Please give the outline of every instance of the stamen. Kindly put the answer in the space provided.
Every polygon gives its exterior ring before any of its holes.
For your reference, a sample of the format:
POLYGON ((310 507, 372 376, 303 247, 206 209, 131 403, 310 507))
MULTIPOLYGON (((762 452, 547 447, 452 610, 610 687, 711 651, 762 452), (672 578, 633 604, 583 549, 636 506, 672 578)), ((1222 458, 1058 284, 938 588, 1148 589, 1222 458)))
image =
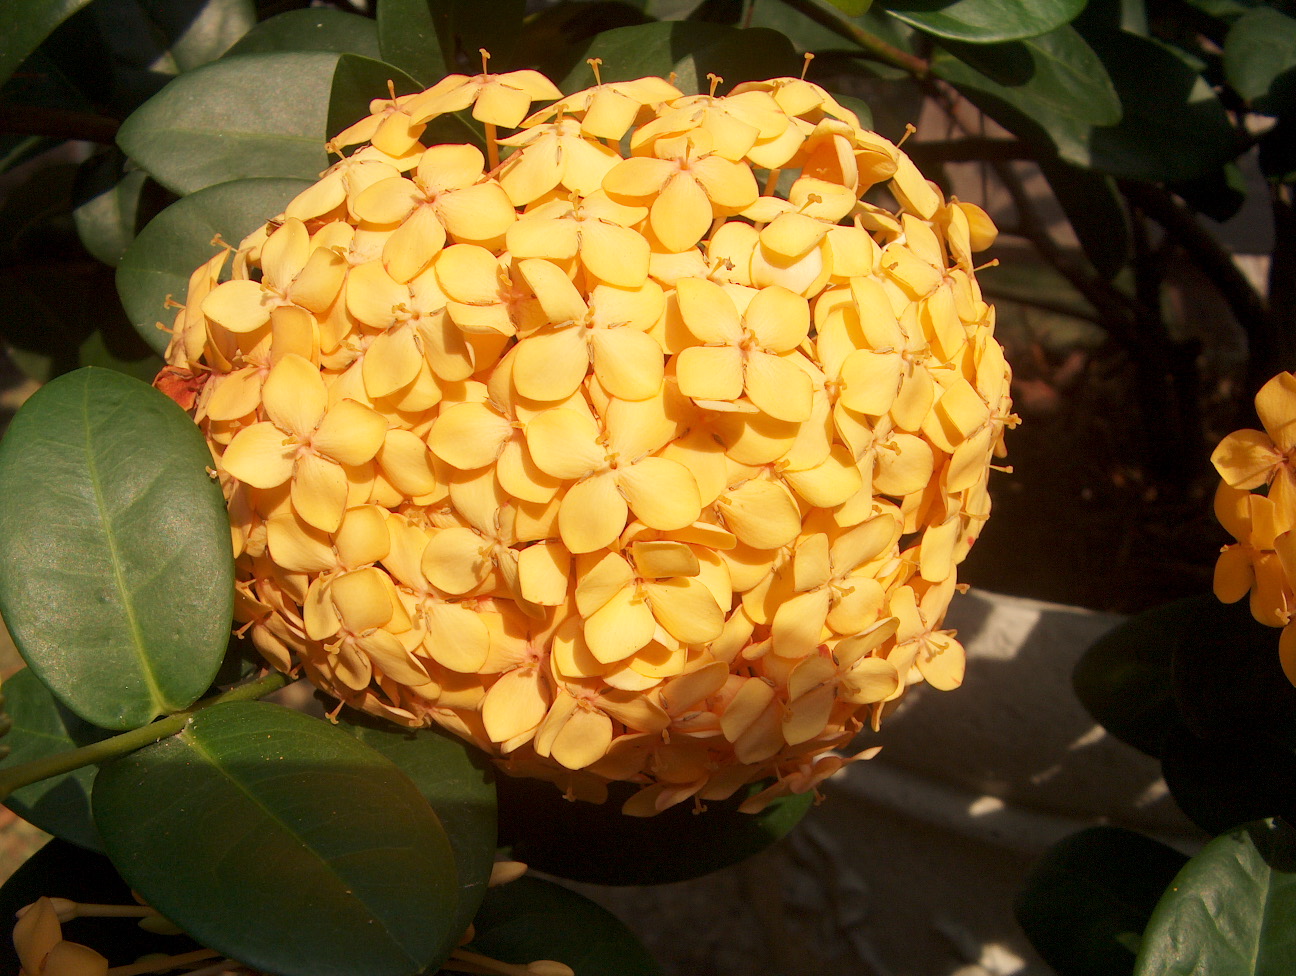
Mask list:
POLYGON ((479 48, 479 53, 482 59, 482 74, 484 78, 488 73, 488 62, 491 57, 490 53, 484 48, 479 48))
POLYGON ((812 52, 806 52, 804 55, 803 67, 799 78, 804 81, 808 69, 811 61, 816 57, 812 52))
POLYGON ((905 134, 901 138, 897 144, 896 144, 899 149, 910 136, 916 133, 916 127, 911 123, 906 123, 905 130, 905 134))
POLYGON ((707 77, 710 82, 710 96, 715 97, 717 88, 723 81, 722 77, 714 73, 708 73, 707 77))
POLYGON ((601 86, 602 83, 599 68, 602 63, 601 58, 593 58, 587 59, 587 64, 589 64, 594 74, 597 86, 601 86))
POLYGON ((393 79, 387 79, 387 85, 390 97, 394 107, 397 97, 393 79))

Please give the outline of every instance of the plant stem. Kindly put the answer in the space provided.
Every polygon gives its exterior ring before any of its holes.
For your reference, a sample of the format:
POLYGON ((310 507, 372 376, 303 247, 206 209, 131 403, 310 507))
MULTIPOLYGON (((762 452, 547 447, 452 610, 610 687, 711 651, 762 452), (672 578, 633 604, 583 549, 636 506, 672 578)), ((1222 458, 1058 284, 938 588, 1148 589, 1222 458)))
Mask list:
POLYGON ((14 790, 51 777, 63 774, 88 765, 99 763, 121 756, 181 731, 195 713, 211 705, 257 699, 285 687, 291 680, 280 672, 273 672, 258 679, 232 688, 214 697, 197 703, 188 709, 164 717, 145 726, 70 751, 20 764, 0 771, 0 801, 7 798, 14 790))
POLYGON ((916 78, 925 79, 930 73, 930 65, 928 61, 905 52, 883 40, 852 21, 820 6, 812 0, 782 0, 785 4, 814 21, 851 40, 879 60, 906 71, 916 78))
POLYGON ((143 974, 166 972, 189 964, 219 957, 220 953, 209 949, 200 949, 186 953, 163 958, 148 957, 138 962, 112 968, 107 971, 107 976, 143 976, 143 974))

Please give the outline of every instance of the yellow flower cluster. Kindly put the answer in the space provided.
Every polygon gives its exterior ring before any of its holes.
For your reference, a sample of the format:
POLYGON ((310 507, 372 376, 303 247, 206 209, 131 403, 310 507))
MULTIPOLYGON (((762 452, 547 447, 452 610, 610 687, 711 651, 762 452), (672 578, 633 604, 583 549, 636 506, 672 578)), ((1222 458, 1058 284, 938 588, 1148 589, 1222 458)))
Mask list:
POLYGON ((642 785, 625 810, 645 816, 682 801, 720 799, 766 776, 776 780, 747 810, 787 791, 808 791, 845 761, 833 754, 915 681, 950 690, 963 680, 964 650, 941 624, 962 561, 988 513, 987 475, 1010 415, 1009 371, 974 275, 972 253, 993 241, 995 229, 981 209, 943 196, 895 145, 869 130, 819 86, 791 77, 740 85, 724 97, 684 94, 660 77, 605 84, 566 97, 535 71, 450 77, 423 93, 373 102, 371 115, 333 140, 335 151, 365 142, 236 249, 231 280, 219 284, 225 253, 195 271, 168 355, 172 374, 203 380, 192 411, 208 438, 229 504, 239 570, 238 615, 274 667, 298 669, 342 701, 411 726, 436 722, 496 755, 507 772, 551 778, 573 795, 599 800, 614 779, 642 785), (476 147, 419 142, 429 120, 466 108, 487 127, 489 161, 476 147), (557 101, 527 117, 534 100, 557 101))
POLYGON ((1256 395, 1255 405, 1264 430, 1244 429, 1225 436, 1210 457, 1222 480, 1214 500, 1215 516, 1238 542, 1223 548, 1215 568, 1214 591, 1219 600, 1232 604, 1250 593, 1250 609, 1255 619, 1264 625, 1283 628, 1279 641, 1279 658, 1287 679, 1296 686, 1296 626, 1291 622, 1296 605, 1293 583, 1296 579, 1296 483, 1296 374, 1282 373, 1269 380, 1256 395))

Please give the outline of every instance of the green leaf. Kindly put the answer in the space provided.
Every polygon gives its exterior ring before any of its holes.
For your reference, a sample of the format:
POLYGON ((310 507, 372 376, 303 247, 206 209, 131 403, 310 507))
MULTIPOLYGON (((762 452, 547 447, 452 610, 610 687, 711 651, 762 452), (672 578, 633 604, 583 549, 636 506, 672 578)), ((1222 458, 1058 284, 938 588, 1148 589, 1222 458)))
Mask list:
POLYGON ((594 36, 603 31, 646 23, 648 19, 640 9, 630 3, 619 0, 560 0, 528 17, 520 43, 532 55, 530 63, 549 78, 560 80, 572 71, 594 36))
POLYGON ((1158 904, 1146 929, 1135 970, 1137 976, 1289 976, 1296 971, 1296 828, 1270 821, 1251 824, 1212 841, 1180 871, 1158 904))
POLYGON ((1049 33, 1073 20, 1085 6, 1086 0, 1033 0, 1029 3, 1006 3, 1001 0, 883 0, 882 4, 891 15, 929 34, 946 39, 982 44, 1025 39, 1049 33))
POLYGON ((161 184, 181 195, 223 182, 256 177, 316 179, 329 163, 323 146, 331 135, 330 118, 336 78, 345 78, 348 96, 344 113, 350 122, 368 113, 368 100, 387 95, 387 79, 395 80, 398 90, 416 91, 416 83, 391 66, 355 55, 326 51, 289 51, 231 56, 179 76, 123 122, 117 138, 122 149, 161 184))
MULTIPOLYGON (((121 878, 109 859, 58 839, 48 842, 22 864, 0 888, 0 917, 11 920, 19 910, 43 896, 65 897, 81 903, 127 905, 135 904, 129 887, 121 878)), ((170 955, 194 950, 199 947, 185 935, 160 935, 146 931, 132 920, 108 917, 82 917, 67 923, 63 933, 68 939, 93 948, 108 958, 110 965, 125 966, 148 954, 170 955)), ((19 973, 20 964, 11 938, 2 938, 0 942, 0 973, 19 973)))
POLYGON ((25 3, 7 3, 0 10, 0 85, 8 80, 19 65, 40 46, 47 36, 65 20, 87 4, 90 0, 30 0, 25 3))
MULTIPOLYGON (((1229 162, 1213 171, 1190 180, 1177 182, 1168 187, 1192 208, 1218 222, 1226 222, 1238 214, 1245 202, 1249 189, 1246 175, 1236 162, 1229 162)), ((1275 132, 1271 129, 1261 140, 1259 153, 1261 168, 1267 174, 1265 141, 1275 132)))
POLYGON ((93 795, 95 816, 108 853, 124 878, 144 899, 200 942, 258 969, 289 976, 412 976, 442 963, 463 933, 453 929, 458 888, 451 845, 434 812, 407 777, 387 759, 330 724, 266 702, 214 705, 197 713, 181 733, 103 766, 96 780, 93 795))
POLYGON ((252 0, 136 0, 167 40, 169 53, 179 71, 187 71, 215 60, 223 55, 257 23, 256 8, 252 0))
POLYGON ((230 49, 229 55, 291 51, 330 51, 355 54, 376 60, 380 58, 377 27, 372 19, 330 8, 321 7, 285 11, 257 24, 230 49))
POLYGON ((1058 160, 1041 160, 1040 166, 1080 243, 1085 254, 1101 275, 1110 280, 1128 263, 1132 255, 1132 243, 1128 213, 1123 198, 1111 177, 1083 170, 1058 160))
POLYGON ((1226 112, 1198 67, 1188 63, 1178 51, 1152 38, 1139 37, 1124 30, 1084 29, 1084 35, 1102 60, 1118 92, 1123 110, 1118 124, 1098 127, 1091 134, 1087 164, 1117 177, 1138 180, 1176 182, 1207 175, 1235 157, 1243 148, 1226 112))
POLYGON ((497 834, 497 809, 494 767, 483 754, 441 729, 404 729, 351 712, 343 728, 368 746, 385 756, 405 773, 435 811, 448 836, 454 854, 459 886, 458 912, 452 929, 463 933, 471 923, 486 892, 494 860, 497 834))
POLYGON ((142 170, 127 170, 125 157, 116 149, 86 161, 78 172, 74 193, 75 208, 73 213, 78 235, 87 251, 105 264, 115 267, 139 229, 143 194, 148 176, 142 170))
POLYGON ((630 80, 647 75, 666 77, 673 71, 677 74, 676 85, 684 93, 709 91, 708 73, 719 74, 724 80, 724 91, 742 82, 798 73, 800 65, 794 49, 788 39, 772 30, 757 28, 742 30, 715 24, 691 22, 659 22, 610 30, 597 35, 585 52, 581 61, 559 86, 565 92, 574 92, 595 84, 593 73, 585 58, 602 59, 601 75, 604 82, 630 80))
POLYGON ((206 188, 177 201, 150 222, 127 249, 117 268, 116 286, 127 315, 141 336, 158 352, 164 351, 169 337, 157 324, 170 328, 175 316, 175 308, 166 306, 168 296, 183 304, 190 274, 217 252, 212 240, 218 235, 233 246, 282 210, 299 193, 310 185, 307 180, 266 178, 234 181, 206 188))
MULTIPOLYGON (((491 52, 490 72, 495 73, 516 69, 517 44, 522 31, 525 0, 493 0, 488 4, 476 0, 385 0, 378 8, 378 33, 383 58, 401 68, 428 87, 450 73, 478 74, 481 70, 480 48, 491 52)), ((529 57, 533 52, 525 51, 520 56, 529 57)))
POLYGON ((1239 95, 1253 104, 1257 110, 1276 115, 1296 103, 1296 19, 1267 7, 1261 7, 1248 12, 1234 23, 1225 39, 1223 64, 1226 78, 1239 95))
POLYGON ((828 0, 832 5, 845 13, 849 16, 860 16, 866 13, 872 5, 873 0, 828 0))
POLYGON ((0 611, 25 661, 62 702, 87 721, 110 730, 132 728, 190 705, 209 685, 223 657, 232 610, 233 568, 224 502, 218 484, 207 475, 210 453, 198 429, 176 404, 144 383, 104 369, 83 369, 56 379, 36 392, 13 419, 0 450, 0 611))
POLYGON ((578 893, 549 881, 527 876, 489 891, 475 921, 475 936, 467 948, 492 958, 522 966, 536 959, 552 959, 569 965, 577 976, 661 976, 662 970, 631 931, 611 913, 578 893))
MULTIPOLYGON (((10 750, 0 769, 62 753, 105 738, 111 733, 83 721, 59 703, 32 670, 24 668, 4 681, 4 707, 14 724, 3 740, 10 750)), ((90 794, 95 772, 94 767, 84 767, 16 790, 3 802, 15 813, 41 829, 85 848, 103 850, 91 815, 90 794)))
POLYGON ((1250 821, 1272 816, 1296 817, 1296 752, 1263 738, 1238 735, 1223 739, 1201 739, 1185 728, 1177 727, 1167 735, 1162 754, 1162 771, 1165 782, 1176 804, 1191 820, 1208 833, 1218 834, 1250 821))
POLYGON ((1014 915, 1035 949, 1059 976, 1120 976, 1132 973, 1139 941, 1160 895, 1187 860, 1183 854, 1159 842, 1127 830, 1111 827, 1093 827, 1070 836, 1052 846, 1032 869, 1014 903, 1014 915))
POLYGON ((931 60, 932 70, 939 77, 953 84, 961 93, 1006 128, 1030 142, 1051 144, 1062 159, 1082 167, 1090 164, 1090 142, 1094 128, 1115 124, 1121 117, 1121 104, 1111 80, 1099 57, 1075 29, 1068 26, 1034 38, 989 46, 944 41, 931 60))
POLYGON ((503 777, 498 780, 501 846, 512 847, 512 856, 536 869, 575 881, 617 885, 670 883, 697 877, 738 862, 771 845, 790 831, 813 804, 812 793, 781 797, 756 816, 737 812, 748 793, 742 791, 730 800, 708 803, 704 813, 695 813, 690 802, 676 805, 651 818, 628 817, 620 812, 621 806, 638 788, 626 783, 609 783, 609 798, 603 805, 568 801, 552 783, 503 777))

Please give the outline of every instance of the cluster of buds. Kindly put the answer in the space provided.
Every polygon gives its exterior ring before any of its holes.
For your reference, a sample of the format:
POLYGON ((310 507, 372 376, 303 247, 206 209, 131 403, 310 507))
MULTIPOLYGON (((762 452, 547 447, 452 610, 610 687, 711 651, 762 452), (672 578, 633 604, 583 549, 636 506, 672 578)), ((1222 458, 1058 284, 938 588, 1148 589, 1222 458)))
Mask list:
POLYGON ((1288 680, 1296 686, 1296 628, 1291 621, 1296 608, 1296 532, 1296 469, 1292 468, 1296 451, 1296 374, 1282 373, 1269 380, 1256 395, 1255 406, 1264 430, 1245 429, 1226 435, 1210 457, 1222 480, 1213 503, 1218 520, 1237 542, 1222 549, 1214 572, 1214 592, 1218 599, 1231 604, 1250 594, 1250 609, 1255 619, 1268 626, 1283 628, 1279 641, 1279 661, 1288 680))
POLYGON ((298 670, 342 701, 413 727, 436 722, 495 755, 506 772, 554 780, 572 796, 600 800, 614 779, 643 786, 624 809, 645 816, 687 799, 723 799, 752 781, 775 779, 746 809, 790 791, 807 792, 844 761, 833 754, 916 681, 951 689, 963 680, 964 650, 941 624, 962 561, 990 510, 986 481, 1011 416, 1008 369, 971 257, 996 234, 980 208, 945 197, 895 144, 871 131, 821 87, 791 76, 739 85, 727 95, 686 95, 661 77, 601 85, 565 97, 538 72, 487 73, 450 76, 426 92, 372 102, 371 114, 329 143, 335 152, 363 143, 235 250, 232 279, 220 284, 225 252, 194 272, 158 385, 187 389, 228 500, 238 569, 237 613, 258 648, 276 668, 298 670), (431 119, 467 108, 485 126, 487 149, 419 142, 431 119))

